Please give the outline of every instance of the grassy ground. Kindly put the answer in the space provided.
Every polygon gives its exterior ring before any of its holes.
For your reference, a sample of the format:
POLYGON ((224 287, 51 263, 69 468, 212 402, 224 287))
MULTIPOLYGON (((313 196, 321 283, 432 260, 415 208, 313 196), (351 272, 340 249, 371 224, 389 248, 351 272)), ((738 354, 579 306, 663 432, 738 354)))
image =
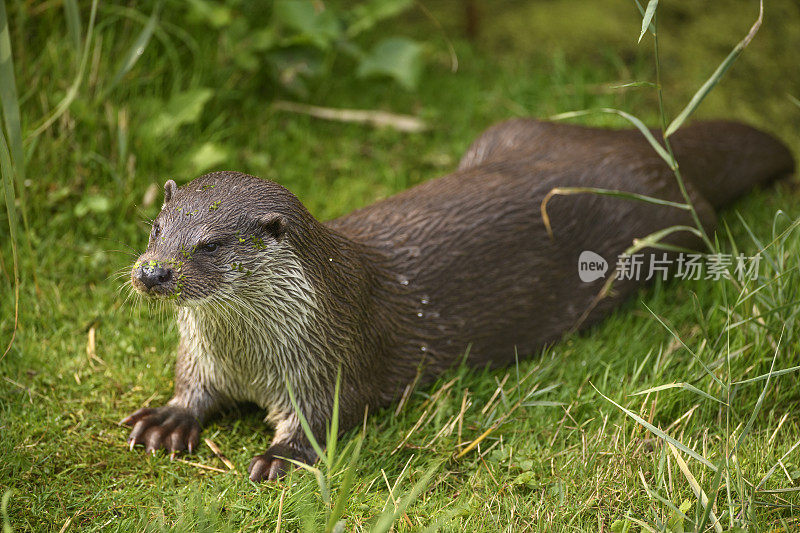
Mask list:
MULTIPOLYGON (((164 7, 155 36, 132 71, 112 91, 106 91, 123 56, 149 17, 153 6, 102 6, 78 96, 65 115, 26 143, 27 179, 24 185, 34 258, 23 253, 20 327, 13 348, 0 363, 0 491, 10 496, 1 518, 16 530, 274 530, 295 530, 331 510, 314 475, 297 471, 285 483, 252 485, 243 474, 250 458, 264 449, 270 434, 256 412, 216 420, 203 432, 231 459, 237 471, 221 472, 126 450, 127 431, 115 422, 143 404, 158 405, 170 397, 177 334, 169 318, 123 301, 114 272, 125 270, 144 246, 161 198, 150 200, 148 190, 173 176, 181 183, 209 169, 237 169, 275 180, 292 189, 318 218, 327 219, 451 170, 468 144, 486 125, 515 115, 541 116, 588 107, 615 106, 657 124, 656 99, 647 89, 614 90, 614 83, 653 79, 650 40, 635 44, 642 19, 626 1, 585 2, 549 1, 484 4, 479 36, 471 42, 462 38, 462 11, 454 2, 424 1, 452 39, 460 62, 457 74, 450 71, 450 55, 440 30, 418 9, 385 27, 426 38, 428 64, 417 91, 406 91, 389 82, 356 80, 344 61, 309 94, 309 103, 338 107, 377 108, 422 116, 433 128, 413 135, 271 111, 269 102, 280 95, 266 77, 237 67, 235 44, 192 21, 176 6, 164 7), (158 124, 175 124, 175 93, 210 88, 203 111, 173 130, 158 124)), ((368 530, 383 510, 395 511, 414 484, 433 474, 393 524, 398 532, 433 526, 449 530, 592 530, 694 527, 703 511, 691 481, 716 498, 714 510, 725 530, 735 525, 761 530, 798 527, 796 485, 800 479, 798 393, 796 373, 740 384, 735 383, 799 364, 796 313, 800 246, 792 233, 767 248, 759 282, 743 289, 730 282, 676 282, 652 286, 602 324, 508 370, 456 370, 397 405, 374 414, 339 445, 345 463, 363 432, 363 443, 344 515, 346 530, 368 530), (668 445, 614 405, 610 398, 716 464, 723 475, 668 445), (454 456, 512 409, 522 394, 534 389, 533 404, 519 408, 464 457, 454 456), (685 381, 719 401, 677 387, 632 397, 636 391, 685 381)), ((786 94, 800 95, 800 8, 790 0, 768 3, 764 24, 755 41, 700 109, 699 115, 742 119, 780 135, 800 157, 800 111, 786 94)), ((664 7, 660 22, 668 113, 674 115, 747 30, 758 12, 754 1, 664 7)), ((81 63, 58 3, 11 3, 9 11, 24 129, 30 135, 67 92, 81 63)), ((800 216, 795 188, 785 184, 751 195, 722 216, 738 248, 753 255, 800 216)), ((10 241, 2 234, 0 333, 8 340, 13 326, 10 241)), ((205 445, 187 461, 227 470, 205 445)), ((334 500, 344 475, 342 467, 331 473, 334 500)), ((583 122, 623 125, 608 118, 590 117, 583 122)), ((732 252, 726 231, 720 232, 722 248, 732 252)))

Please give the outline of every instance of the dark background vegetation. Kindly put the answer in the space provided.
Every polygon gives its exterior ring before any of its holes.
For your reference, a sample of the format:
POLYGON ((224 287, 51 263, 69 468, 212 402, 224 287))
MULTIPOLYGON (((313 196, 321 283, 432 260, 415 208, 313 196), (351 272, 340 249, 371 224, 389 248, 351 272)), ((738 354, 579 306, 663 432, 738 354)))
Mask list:
MULTIPOLYGON (((350 2, 313 1, 314 16, 276 12, 272 1, 101 2, 82 68, 91 3, 6 1, 24 139, 25 180, 17 185, 17 210, 28 219, 20 237, 20 318, 15 341, 0 366, 0 489, 9 497, 2 519, 17 530, 186 528, 272 530, 279 518, 288 531, 330 511, 312 474, 295 473, 291 483, 251 485, 242 474, 251 456, 262 451, 270 436, 257 413, 216 421, 205 431, 236 465, 237 473, 222 473, 126 450, 126 431, 115 422, 144 403, 160 404, 170 397, 176 335, 170 316, 126 300, 122 286, 129 265, 146 243, 150 220, 159 210, 163 182, 171 177, 180 184, 210 170, 234 169, 274 180, 293 190, 317 218, 329 219, 454 169, 465 148, 486 126, 514 116, 542 117, 586 108, 617 107, 658 126, 657 98, 652 88, 616 86, 656 78, 650 35, 637 44, 642 18, 633 2, 554 0, 360 2, 386 10, 386 18, 353 9, 350 2), (383 110, 422 118, 430 129, 416 133, 318 119, 275 109, 274 102, 286 100, 326 107, 383 110), (67 110, 45 124, 73 88, 67 110)), ((725 526, 796 527, 794 493, 752 490, 800 437, 796 375, 736 385, 770 370, 798 365, 795 332, 798 245, 789 237, 772 248, 763 290, 743 301, 737 287, 724 283, 672 283, 651 287, 604 324, 509 369, 455 372, 416 394, 396 413, 394 406, 370 417, 344 516, 344 529, 362 531, 436 464, 435 475, 395 523, 396 530, 413 531, 435 523, 452 530, 590 529, 694 526, 704 511, 669 447, 596 393, 595 388, 715 462, 727 458, 716 510, 725 526), (520 409, 472 454, 454 461, 460 443, 477 437, 513 406, 513 384, 530 375, 518 390, 538 387, 537 404, 520 409), (676 389, 630 397, 636 390, 686 381, 729 405, 676 389), (647 309, 673 325, 680 342, 647 309), (493 409, 481 412, 503 381, 493 409), (703 372, 701 362, 709 366, 725 387, 703 372), (748 437, 733 454, 731 445, 744 432, 748 437), (460 415, 459 430, 444 428, 460 415)), ((800 71, 800 7, 794 0, 768 1, 760 33, 699 109, 696 116, 743 120, 778 135, 800 157, 800 71)), ((750 27, 759 12, 756 1, 720 0, 712 2, 663 1, 657 10, 666 114, 673 118, 750 27)), ((726 224, 739 248, 754 254, 800 215, 794 185, 785 183, 753 195, 724 214, 720 240, 730 252, 726 224)), ((0 339, 10 339, 14 328, 13 264, 5 210, 0 221, 0 339)), ((790 453, 762 488, 783 490, 800 480, 800 462, 790 453)), ((703 490, 716 494, 714 472, 686 458, 703 490)), ((618 127, 628 126, 618 117, 591 115, 581 123, 618 127)), ((188 460, 225 469, 205 446, 188 460)), ((356 431, 344 438, 351 454, 356 431)))

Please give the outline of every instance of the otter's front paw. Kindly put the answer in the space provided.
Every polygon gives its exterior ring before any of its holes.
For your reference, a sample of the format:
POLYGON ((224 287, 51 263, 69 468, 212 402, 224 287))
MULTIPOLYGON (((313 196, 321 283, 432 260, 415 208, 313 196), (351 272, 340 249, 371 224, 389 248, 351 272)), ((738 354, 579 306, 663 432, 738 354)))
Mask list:
POLYGON ((274 444, 263 454, 255 456, 251 461, 248 469, 250 480, 257 482, 266 480, 271 481, 277 480, 285 475, 292 467, 292 463, 282 458, 287 458, 311 464, 314 462, 315 454, 299 451, 288 445, 282 444, 274 444))
POLYGON ((170 406, 166 406, 156 409, 144 408, 137 411, 120 422, 133 428, 128 439, 131 451, 136 444, 144 444, 147 452, 154 452, 159 449, 164 449, 173 452, 179 452, 187 449, 190 453, 199 445, 200 425, 195 417, 186 409, 170 406))

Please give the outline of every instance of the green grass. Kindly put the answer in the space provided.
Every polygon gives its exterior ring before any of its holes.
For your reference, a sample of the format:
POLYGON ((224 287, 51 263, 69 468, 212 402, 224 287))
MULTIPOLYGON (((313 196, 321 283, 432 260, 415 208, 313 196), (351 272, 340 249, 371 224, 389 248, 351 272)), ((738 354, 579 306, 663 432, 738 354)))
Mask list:
MULTIPOLYGON (((641 19, 634 5, 624 0, 592 3, 551 0, 547 2, 505 2, 484 12, 480 38, 472 43, 461 38, 461 11, 454 3, 426 2, 456 46, 460 70, 452 74, 445 40, 418 9, 386 26, 426 40, 428 63, 418 91, 408 92, 389 82, 356 80, 346 59, 310 93, 309 104, 414 113, 431 124, 428 133, 407 134, 271 111, 268 102, 282 95, 265 76, 236 67, 236 43, 188 18, 172 4, 162 7, 159 22, 140 59, 115 87, 114 78, 155 8, 99 5, 93 43, 75 101, 47 130, 26 139, 24 188, 33 258, 21 242, 20 323, 15 343, 0 365, 0 492, 10 494, 2 519, 16 530, 222 530, 273 531, 280 513, 282 530, 294 530, 332 508, 357 443, 363 437, 343 515, 346 530, 366 530, 431 471, 433 475, 394 523, 395 530, 595 530, 624 529, 626 517, 679 530, 680 508, 693 521, 703 512, 671 449, 601 395, 644 418, 715 464, 730 456, 714 511, 726 530, 734 523, 759 530, 798 527, 796 492, 752 492, 774 465, 779 464, 762 489, 792 489, 800 480, 798 451, 783 457, 800 438, 796 373, 738 385, 730 384, 769 373, 800 364, 795 317, 800 308, 800 248, 796 232, 766 251, 774 262, 762 261, 763 288, 740 303, 740 288, 729 282, 673 282, 651 286, 600 325, 504 370, 459 369, 372 416, 338 442, 339 467, 323 473, 332 496, 325 498, 313 473, 298 471, 283 483, 252 485, 244 474, 251 456, 264 451, 271 434, 257 411, 217 419, 203 431, 237 467, 227 474, 126 449, 127 430, 116 422, 145 403, 157 405, 170 398, 177 333, 168 316, 124 300, 117 278, 144 247, 166 178, 182 183, 209 169, 238 169, 277 181, 294 191, 316 216, 326 220, 452 170, 470 141, 487 125, 512 116, 543 117, 576 109, 616 107, 658 125, 657 101, 651 89, 612 90, 610 85, 655 77, 648 36, 636 46, 641 19), (535 388, 534 405, 519 407, 469 453, 454 457, 535 388), (729 406, 674 388, 632 397, 636 391, 686 381, 729 406), (176 94, 205 105, 178 124, 176 94), (666 330, 648 309, 674 328, 682 343, 666 330), (91 330, 96 339, 92 358, 86 350, 91 330), (144 201, 153 185, 159 187, 156 201, 144 201), (716 381, 702 369, 711 364, 716 381)), ((800 46, 800 8, 790 0, 767 3, 764 24, 755 40, 697 112, 700 116, 742 119, 781 136, 800 158, 800 111, 786 95, 800 96, 796 51, 800 46)), ((70 92, 83 55, 59 3, 7 5, 24 134, 34 132, 70 92)), ((658 8, 667 113, 674 116, 746 32, 758 12, 755 2, 726 2, 658 8)), ((727 224, 737 247, 749 255, 760 249, 737 214, 764 245, 800 216, 800 195, 789 182, 751 195, 724 213, 717 237, 728 252, 727 224)), ((11 240, 0 232, 0 339, 11 338, 14 313, 11 240)), ((714 494, 714 472, 684 454, 683 458, 704 492, 714 494)), ((210 449, 203 446, 188 461, 226 470, 210 449)), ((624 126, 620 118, 590 116, 583 123, 624 126)), ((88 25, 89 4, 80 8, 83 32, 88 25)))

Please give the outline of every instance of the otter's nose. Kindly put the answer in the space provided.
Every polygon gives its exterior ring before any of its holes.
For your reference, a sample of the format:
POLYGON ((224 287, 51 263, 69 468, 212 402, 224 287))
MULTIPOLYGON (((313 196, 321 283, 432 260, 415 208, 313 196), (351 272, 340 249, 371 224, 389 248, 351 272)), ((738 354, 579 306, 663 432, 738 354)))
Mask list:
POLYGON ((172 270, 158 266, 144 265, 140 267, 138 274, 138 279, 149 289, 155 286, 168 282, 172 276, 172 270))

